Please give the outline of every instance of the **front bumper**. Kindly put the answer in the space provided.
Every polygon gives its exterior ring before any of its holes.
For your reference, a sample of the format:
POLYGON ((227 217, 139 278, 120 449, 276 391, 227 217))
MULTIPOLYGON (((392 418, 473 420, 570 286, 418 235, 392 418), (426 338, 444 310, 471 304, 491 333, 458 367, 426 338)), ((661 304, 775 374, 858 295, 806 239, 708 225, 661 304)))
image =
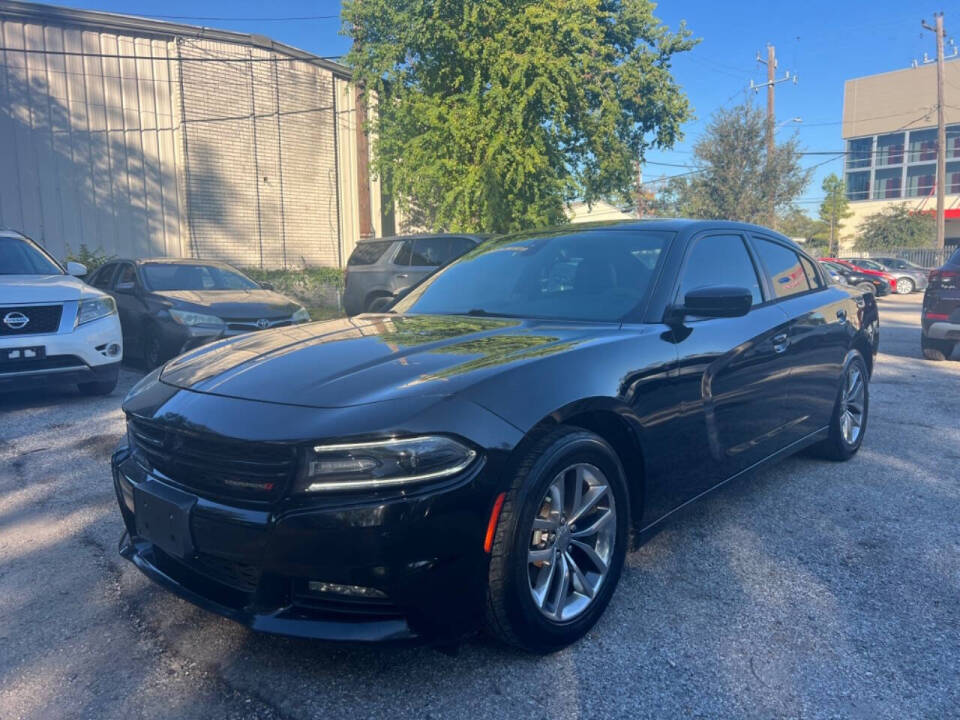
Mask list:
POLYGON ((369 642, 452 641, 476 631, 482 621, 488 558, 482 546, 494 492, 483 460, 452 485, 414 495, 362 502, 333 501, 282 510, 250 510, 191 495, 189 517, 190 550, 178 559, 138 532, 135 488, 166 481, 147 471, 124 447, 113 455, 112 465, 115 488, 125 527, 119 552, 156 583, 196 605, 262 632, 335 641, 369 642), (376 588, 387 596, 370 600, 309 591, 308 581, 376 588))
POLYGON ((58 332, 0 336, 0 386, 19 385, 26 383, 49 382, 68 383, 87 382, 112 379, 118 373, 123 354, 122 332, 117 315, 108 316, 74 328, 77 302, 66 302, 64 307, 58 332), (45 357, 34 360, 19 360, 12 362, 3 362, 6 350, 43 347, 45 357))

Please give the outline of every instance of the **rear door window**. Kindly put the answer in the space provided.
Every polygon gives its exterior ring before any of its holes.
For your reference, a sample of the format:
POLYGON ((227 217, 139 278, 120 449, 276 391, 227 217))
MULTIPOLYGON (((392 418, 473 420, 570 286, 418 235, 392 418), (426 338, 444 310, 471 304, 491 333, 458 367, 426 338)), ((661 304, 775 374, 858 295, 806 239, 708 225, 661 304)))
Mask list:
POLYGON ((781 299, 811 290, 811 284, 796 252, 781 244, 761 238, 754 237, 755 247, 762 263, 766 269, 767 277, 773 289, 775 298, 781 299))
POLYGON ((371 265, 377 262, 383 255, 387 249, 393 242, 391 239, 384 241, 378 241, 364 242, 357 244, 348 261, 349 266, 371 265))
POLYGON ((811 287, 817 289, 824 287, 819 274, 810 261, 806 258, 802 256, 799 256, 801 264, 806 274, 811 287))

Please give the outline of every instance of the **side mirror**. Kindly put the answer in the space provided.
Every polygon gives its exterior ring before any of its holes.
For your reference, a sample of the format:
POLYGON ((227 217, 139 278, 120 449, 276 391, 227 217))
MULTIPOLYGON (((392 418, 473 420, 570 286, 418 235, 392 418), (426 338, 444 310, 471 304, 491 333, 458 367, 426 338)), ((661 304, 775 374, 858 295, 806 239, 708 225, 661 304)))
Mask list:
POLYGON ((266 290, 271 291, 275 290, 275 286, 272 283, 268 282, 260 282, 259 284, 262 289, 266 290))
POLYGON ((136 282, 123 282, 117 284, 115 288, 115 292, 125 294, 136 294, 136 282))
POLYGON ((69 275, 79 277, 86 276, 88 271, 86 266, 80 263, 72 261, 66 263, 66 270, 69 275))
POLYGON ((740 317, 746 315, 750 310, 753 303, 752 293, 747 288, 730 286, 709 286, 692 290, 685 295, 683 308, 685 315, 703 317, 740 317))

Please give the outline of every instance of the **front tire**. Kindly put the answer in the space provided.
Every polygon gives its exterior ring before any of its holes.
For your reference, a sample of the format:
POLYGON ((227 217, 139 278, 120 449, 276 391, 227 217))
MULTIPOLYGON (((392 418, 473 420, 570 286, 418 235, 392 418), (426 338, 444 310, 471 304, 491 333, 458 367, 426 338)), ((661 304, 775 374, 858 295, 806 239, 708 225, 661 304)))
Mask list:
POLYGON ((524 454, 505 498, 494 537, 489 568, 486 629, 501 641, 534 653, 551 653, 577 641, 595 625, 609 603, 620 577, 628 542, 630 500, 623 468, 614 450, 599 435, 577 428, 561 426, 541 438, 524 454))
POLYGON ((912 279, 904 277, 899 279, 897 283, 897 294, 907 295, 912 293, 916 290, 915 283, 912 279))
POLYGON ((862 293, 871 293, 876 295, 876 288, 871 284, 867 283, 863 283, 856 286, 856 289, 862 293))
POLYGON ((162 344, 158 335, 153 330, 148 330, 145 334, 143 342, 142 358, 145 370, 150 371, 161 365, 164 361, 162 344))
POLYGON ((865 360, 857 350, 850 350, 845 361, 841 378, 841 384, 835 404, 827 438, 811 448, 814 454, 826 459, 840 462, 850 460, 860 449, 867 426, 869 407, 869 376, 865 360))

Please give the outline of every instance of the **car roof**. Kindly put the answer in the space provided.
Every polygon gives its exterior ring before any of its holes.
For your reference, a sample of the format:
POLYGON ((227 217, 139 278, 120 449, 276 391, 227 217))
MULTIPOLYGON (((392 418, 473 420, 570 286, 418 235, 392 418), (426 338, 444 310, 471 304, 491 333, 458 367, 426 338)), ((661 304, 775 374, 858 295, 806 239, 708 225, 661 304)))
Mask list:
POLYGON ((0 228, 0 236, 8 237, 12 237, 20 239, 29 239, 20 232, 12 229, 6 228, 0 228))
POLYGON ((231 268, 235 269, 232 265, 220 261, 191 258, 177 258, 165 257, 143 258, 112 258, 109 262, 113 263, 120 262, 131 262, 138 265, 149 264, 164 264, 203 265, 207 265, 231 268))

